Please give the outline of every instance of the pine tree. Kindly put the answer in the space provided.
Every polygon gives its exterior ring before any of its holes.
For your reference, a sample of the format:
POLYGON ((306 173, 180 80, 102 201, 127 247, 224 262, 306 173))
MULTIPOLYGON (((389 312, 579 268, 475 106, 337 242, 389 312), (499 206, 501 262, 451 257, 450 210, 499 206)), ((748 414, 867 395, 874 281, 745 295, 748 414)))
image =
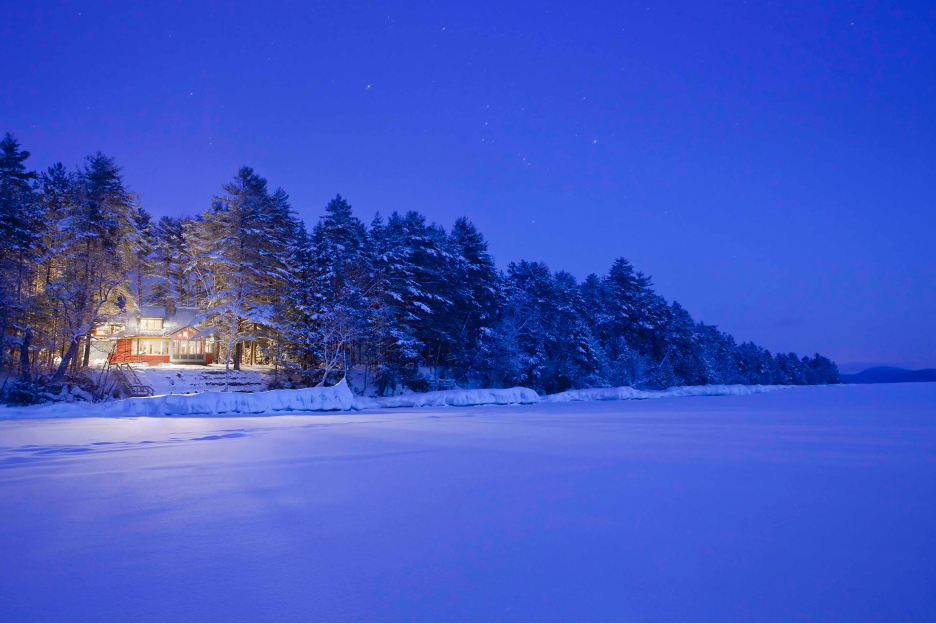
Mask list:
POLYGON ((29 300, 33 294, 30 290, 31 279, 39 258, 42 229, 41 212, 32 184, 36 174, 26 169, 25 163, 30 153, 20 149, 18 141, 8 133, 0 143, 0 370, 7 364, 10 331, 14 330, 19 337, 15 338, 13 344, 19 344, 28 325, 27 312, 29 300))
POLYGON ((450 336, 452 354, 448 362, 456 375, 464 381, 470 381, 477 378, 489 357, 484 344, 493 340, 494 327, 504 298, 502 277, 497 270, 483 235, 465 218, 460 218, 456 222, 449 236, 450 245, 455 259, 451 281, 453 286, 452 303, 448 313, 439 320, 447 325, 445 332, 450 336))
POLYGON ((316 224, 311 236, 311 283, 314 287, 314 297, 309 297, 310 305, 309 318, 312 361, 321 366, 321 384, 326 383, 330 371, 345 367, 348 352, 356 341, 364 336, 370 311, 370 298, 376 285, 372 272, 368 233, 364 225, 353 213, 352 206, 338 194, 326 207, 326 215, 316 224))
POLYGON ((166 216, 162 216, 153 229, 154 242, 153 247, 153 264, 159 279, 159 283, 154 285, 152 300, 161 305, 166 305, 170 300, 181 306, 185 304, 186 298, 186 286, 185 282, 186 268, 186 260, 185 249, 186 239, 183 219, 166 216))
POLYGON ((658 387, 663 388, 675 385, 696 385, 704 382, 705 371, 701 356, 701 350, 694 322, 688 312, 676 301, 670 307, 668 320, 661 333, 660 340, 664 350, 659 368, 659 375, 655 381, 658 387))
POLYGON ((319 341, 316 334, 315 319, 320 307, 320 297, 315 280, 317 269, 312 241, 303 225, 297 230, 295 243, 290 250, 289 267, 284 302, 285 306, 282 324, 283 340, 285 344, 285 359, 298 367, 300 371, 309 371, 317 361, 317 352, 319 341))
POLYGON ((86 364, 93 328, 143 304, 172 304, 201 307, 220 333, 227 368, 240 366, 242 350, 297 369, 314 382, 325 383, 331 372, 354 364, 375 375, 380 393, 400 388, 425 389, 433 377, 456 377, 460 383, 477 386, 527 385, 541 392, 607 385, 650 387, 708 383, 789 384, 839 383, 838 367, 826 357, 770 352, 750 342, 740 344, 714 326, 695 322, 683 307, 655 293, 650 278, 619 257, 604 277, 590 275, 580 284, 569 272, 553 272, 541 262, 512 262, 505 274, 496 268, 483 235, 464 217, 448 231, 414 211, 376 219, 366 228, 343 197, 335 196, 311 230, 295 219, 285 190, 268 191, 267 181, 245 166, 205 213, 194 218, 165 216, 156 224, 125 185, 119 167, 102 153, 95 154, 75 173, 58 164, 37 176, 26 168, 28 154, 7 134, 0 145, 0 367, 19 366, 27 382, 39 361, 55 371, 54 382, 79 365, 82 340, 86 364))
POLYGON ((66 351, 53 378, 54 382, 62 381, 70 363, 76 363, 81 339, 85 339, 84 366, 89 362, 91 332, 95 327, 119 313, 125 302, 132 300, 128 276, 132 251, 139 246, 139 234, 134 220, 135 198, 124 184, 120 169, 112 159, 99 152, 89 157, 77 176, 75 200, 69 204, 65 218, 60 224, 59 247, 53 251, 62 261, 61 270, 47 288, 50 297, 59 304, 66 351))
POLYGON ((128 268, 131 286, 138 307, 149 304, 153 299, 159 280, 160 274, 157 270, 154 254, 156 243, 155 230, 151 215, 141 206, 137 205, 130 214, 139 235, 131 242, 128 263, 128 268))
POLYGON ((406 222, 398 213, 392 213, 385 225, 378 215, 371 224, 374 254, 373 267, 378 285, 372 298, 371 325, 370 336, 375 345, 376 379, 381 393, 394 389, 399 384, 415 378, 414 367, 425 345, 417 338, 415 325, 421 313, 429 310, 416 278, 412 260, 413 252, 406 222))
POLYGON ((276 307, 288 278, 288 254, 295 237, 296 228, 285 193, 277 191, 271 195, 267 189, 267 182, 248 167, 242 167, 232 182, 223 187, 226 194, 215 198, 212 208, 202 217, 201 237, 207 243, 199 258, 205 265, 206 276, 202 281, 208 284, 206 315, 214 320, 224 339, 226 371, 240 368, 243 343, 260 339, 273 339, 281 316, 276 307))

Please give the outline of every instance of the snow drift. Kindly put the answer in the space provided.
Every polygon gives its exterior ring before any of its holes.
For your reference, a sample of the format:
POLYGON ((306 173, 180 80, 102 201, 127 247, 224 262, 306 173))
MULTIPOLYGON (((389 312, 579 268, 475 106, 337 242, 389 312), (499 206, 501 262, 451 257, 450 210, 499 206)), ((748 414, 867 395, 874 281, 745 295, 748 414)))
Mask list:
POLYGON ((188 395, 165 395, 116 401, 108 403, 52 404, 19 408, 10 408, 0 411, 0 418, 46 418, 69 417, 172 416, 180 417, 191 416, 245 415, 271 414, 288 412, 340 411, 354 409, 354 396, 343 379, 339 384, 329 387, 315 387, 296 390, 276 390, 258 393, 206 392, 188 395))
POLYGON ((674 397, 745 395, 757 394, 789 388, 792 386, 774 385, 706 385, 704 386, 680 386, 661 391, 648 391, 638 390, 628 386, 613 388, 596 388, 577 390, 572 390, 547 396, 542 399, 551 402, 596 401, 663 398, 674 397))
POLYGON ((523 387, 504 389, 460 389, 422 393, 413 393, 390 397, 374 398, 356 398, 355 409, 434 407, 452 406, 461 407, 486 405, 533 404, 543 401, 550 402, 595 401, 647 399, 677 397, 745 395, 758 394, 792 387, 777 385, 709 385, 705 386, 680 386, 661 391, 645 391, 626 387, 573 390, 541 397, 534 390, 523 387))
POLYGON ((0 419, 139 416, 166 417, 279 414, 390 408, 439 407, 462 407, 488 405, 536 404, 542 401, 550 402, 597 401, 703 396, 750 395, 788 388, 792 386, 762 385, 758 386, 732 385, 685 386, 659 391, 643 391, 628 387, 573 390, 541 397, 532 389, 521 387, 502 389, 459 389, 374 398, 356 397, 343 379, 336 386, 248 393, 226 392, 205 392, 187 395, 163 395, 102 403, 79 402, 46 404, 37 406, 0 408, 0 419))
POLYGON ((538 403, 541 399, 538 394, 532 389, 521 387, 515 387, 506 389, 460 389, 420 393, 406 394, 392 397, 372 398, 359 398, 356 403, 357 409, 376 408, 401 408, 455 406, 462 407, 468 406, 487 405, 528 404, 538 403))
POLYGON ((278 390, 256 393, 207 392, 193 395, 167 395, 119 401, 106 406, 104 415, 157 416, 219 415, 232 414, 262 414, 286 412, 337 411, 354 409, 354 396, 343 379, 339 384, 329 387, 315 387, 296 390, 278 390))

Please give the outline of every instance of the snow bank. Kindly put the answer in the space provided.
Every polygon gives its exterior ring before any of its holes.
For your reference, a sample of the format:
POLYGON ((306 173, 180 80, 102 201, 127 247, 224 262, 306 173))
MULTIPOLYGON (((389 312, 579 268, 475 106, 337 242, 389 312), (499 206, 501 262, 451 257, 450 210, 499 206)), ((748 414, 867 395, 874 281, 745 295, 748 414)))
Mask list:
POLYGON ((354 396, 343 380, 337 385, 329 387, 317 387, 295 390, 277 390, 250 394, 231 392, 206 392, 188 395, 165 395, 116 401, 107 403, 55 404, 0 410, 0 419, 23 418, 154 416, 204 416, 258 414, 270 414, 287 412, 337 411, 354 409, 354 396))
POLYGON ((392 397, 374 398, 358 398, 356 404, 357 409, 378 408, 401 408, 455 406, 461 407, 483 405, 531 404, 540 402, 540 396, 532 389, 521 387, 515 387, 507 389, 459 389, 421 393, 406 394, 392 397))
POLYGON ((247 393, 213 391, 186 395, 164 395, 102 403, 81 402, 46 404, 37 406, 0 408, 0 419, 145 416, 178 416, 258 415, 291 412, 343 411, 364 409, 494 405, 531 404, 546 402, 598 401, 703 396, 748 395, 783 389, 791 386, 774 386, 718 385, 677 387, 662 391, 642 391, 628 387, 573 390, 542 397, 529 388, 519 387, 504 389, 459 389, 376 398, 356 397, 343 379, 337 386, 247 393))
POLYGON ((124 416, 170 416, 278 413, 283 412, 337 411, 354 409, 354 397, 344 380, 332 387, 317 387, 295 390, 278 390, 248 394, 227 392, 207 392, 191 395, 170 395, 133 399, 106 404, 101 415, 124 416))
POLYGON ((432 407, 451 406, 461 407, 483 405, 534 404, 540 402, 606 401, 611 400, 647 399, 677 397, 747 395, 764 393, 791 387, 776 385, 707 385, 674 387, 663 391, 644 391, 626 387, 573 390, 541 397, 532 389, 521 387, 505 389, 460 389, 422 393, 414 393, 382 398, 356 398, 355 409, 432 407))
POLYGON ((747 395, 757 394, 789 388, 792 386, 772 385, 707 385, 703 386, 685 386, 670 388, 663 391, 644 391, 635 389, 631 387, 599 388, 572 390, 543 397, 544 402, 598 401, 665 398, 672 397, 747 395))

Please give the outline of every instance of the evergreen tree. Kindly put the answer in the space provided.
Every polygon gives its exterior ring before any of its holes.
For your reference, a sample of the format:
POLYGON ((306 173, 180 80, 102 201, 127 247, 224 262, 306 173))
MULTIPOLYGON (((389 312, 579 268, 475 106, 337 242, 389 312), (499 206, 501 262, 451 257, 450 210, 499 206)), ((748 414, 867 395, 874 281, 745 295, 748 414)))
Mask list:
POLYGON ((159 277, 159 283, 154 285, 152 301, 161 305, 166 305, 170 300, 178 305, 184 305, 186 298, 185 278, 186 260, 185 248, 186 238, 182 219, 163 215, 154 227, 153 264, 159 277))
POLYGON ((439 320, 447 325, 445 331, 452 343, 450 357, 448 361, 454 375, 467 382, 478 379, 490 358, 486 343, 492 342, 495 324, 504 299, 503 281, 488 250, 488 245, 482 234, 465 218, 459 218, 448 237, 455 261, 450 278, 453 287, 452 303, 447 314, 439 320))
POLYGON ((261 338, 271 339, 280 318, 276 305, 288 279, 288 255, 295 238, 296 228, 285 193, 278 191, 271 195, 267 189, 267 182, 248 167, 242 167, 232 182, 223 187, 226 195, 215 198, 212 208, 202 217, 202 236, 206 244, 200 258, 205 264, 205 280, 209 287, 205 304, 207 317, 213 318, 223 337, 226 371, 240 368, 243 343, 261 338))
POLYGON ((133 216, 136 208, 134 197, 124 184, 120 169, 112 159, 99 152, 89 157, 77 176, 75 200, 68 205, 68 212, 60 224, 59 247, 53 251, 61 260, 61 270, 47 288, 51 298, 58 303, 66 346, 66 350, 52 381, 62 381, 70 363, 77 367, 77 357, 81 339, 85 339, 84 365, 88 364, 92 329, 118 314, 127 301, 132 300, 128 278, 132 253, 140 244, 140 237, 133 216))
POLYGON ((21 150, 18 142, 8 132, 0 143, 0 370, 6 365, 12 329, 19 337, 14 338, 13 345, 20 342, 28 324, 27 316, 28 302, 33 294, 30 290, 31 277, 41 251, 40 247, 42 232, 41 212, 32 184, 36 174, 26 169, 25 162, 30 155, 28 151, 21 150))
POLYGON ((325 384, 330 371, 345 367, 349 350, 357 340, 365 336, 370 312, 370 297, 374 295, 376 283, 373 274, 369 236, 364 225, 353 213, 352 208, 345 199, 338 195, 326 206, 326 214, 313 229, 311 240, 310 284, 313 289, 312 296, 307 296, 310 305, 308 314, 311 361, 322 365, 322 375, 320 383, 325 384))
POLYGON ((138 307, 149 304, 153 299, 160 280, 154 255, 156 244, 155 230, 151 215, 141 206, 137 205, 133 209, 131 216, 138 234, 131 244, 128 265, 131 287, 138 307))
POLYGON ((330 372, 355 366, 365 370, 365 386, 375 381, 379 392, 427 388, 434 379, 451 378, 472 386, 526 385, 542 392, 613 385, 660 388, 713 383, 788 384, 840 383, 837 367, 826 357, 771 353, 752 343, 738 343, 714 326, 695 322, 687 310, 655 293, 650 278, 619 257, 604 277, 590 275, 580 284, 569 272, 553 272, 543 263, 519 261, 498 272, 483 235, 464 217, 449 232, 413 211, 383 219, 378 214, 368 229, 341 195, 334 198, 309 232, 294 216, 285 191, 268 191, 266 180, 244 166, 205 213, 194 218, 165 216, 155 223, 126 186, 115 161, 98 152, 74 174, 58 163, 38 176, 26 168, 28 153, 8 134, 0 147, 0 366, 21 366, 23 380, 33 380, 32 369, 41 362, 61 381, 69 368, 88 363, 93 328, 149 303, 200 307, 215 327, 227 369, 240 366, 242 352, 300 370, 309 383, 325 383, 330 372))

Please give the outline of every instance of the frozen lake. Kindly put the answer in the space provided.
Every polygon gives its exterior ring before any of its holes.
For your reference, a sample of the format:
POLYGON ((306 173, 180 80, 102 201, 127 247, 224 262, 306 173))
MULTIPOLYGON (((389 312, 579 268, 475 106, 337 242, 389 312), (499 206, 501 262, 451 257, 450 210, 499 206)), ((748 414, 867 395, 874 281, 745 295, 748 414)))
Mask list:
POLYGON ((757 395, 500 407, 432 408, 300 416, 188 419, 83 419, 0 421, 0 620, 936 620, 936 383, 795 389, 757 395))

